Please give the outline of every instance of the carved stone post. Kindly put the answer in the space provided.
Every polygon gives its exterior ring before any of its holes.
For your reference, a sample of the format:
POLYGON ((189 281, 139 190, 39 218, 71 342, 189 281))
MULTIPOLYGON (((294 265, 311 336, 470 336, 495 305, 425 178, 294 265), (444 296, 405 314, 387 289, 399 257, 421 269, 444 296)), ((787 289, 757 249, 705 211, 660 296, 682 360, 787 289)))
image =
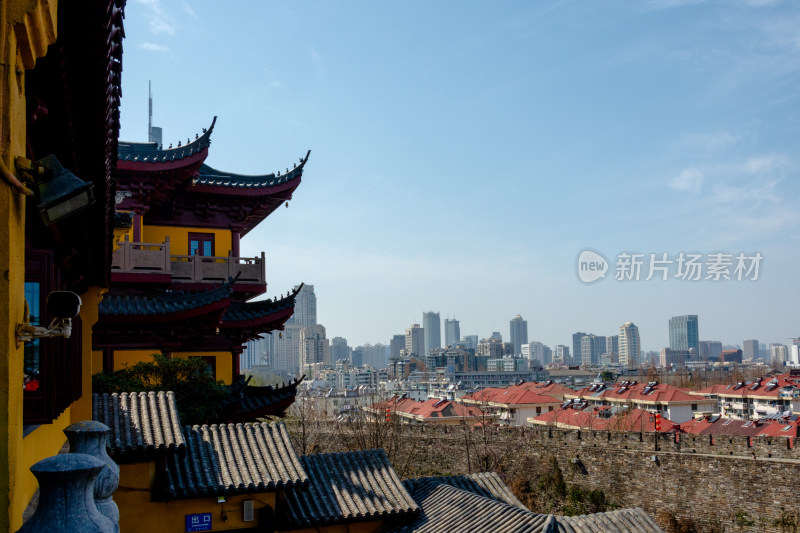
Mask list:
POLYGON ((99 474, 94 485, 94 495, 98 510, 115 524, 115 531, 119 531, 119 509, 111 497, 119 484, 119 466, 107 455, 107 443, 110 432, 110 428, 104 424, 94 421, 81 421, 67 427, 64 431, 68 439, 71 453, 78 453, 87 454, 95 457, 104 463, 105 467, 99 474))
POLYGON ((19 529, 17 533, 31 533, 47 531, 56 531, 64 533, 113 533, 117 530, 113 522, 97 510, 94 494, 94 485, 98 475, 105 467, 105 463, 93 456, 77 453, 73 453, 49 457, 33 465, 30 469, 38 481, 40 494, 37 509, 31 518, 19 529))

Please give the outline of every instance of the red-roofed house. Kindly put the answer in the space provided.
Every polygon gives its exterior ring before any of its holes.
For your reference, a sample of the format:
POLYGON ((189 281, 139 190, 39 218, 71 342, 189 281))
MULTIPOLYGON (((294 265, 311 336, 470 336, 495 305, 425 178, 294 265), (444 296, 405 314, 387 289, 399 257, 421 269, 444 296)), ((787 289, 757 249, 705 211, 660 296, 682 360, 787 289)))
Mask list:
POLYGON ((510 425, 524 425, 527 419, 558 408, 563 401, 550 395, 541 394, 536 388, 525 387, 532 384, 526 383, 521 385, 516 385, 505 388, 487 388, 472 394, 466 395, 460 401, 465 404, 479 406, 485 411, 497 414, 500 422, 510 425))
POLYGON ((518 385, 515 385, 515 387, 525 388, 533 391, 539 394, 551 396, 563 402, 566 395, 575 393, 574 389, 564 385, 549 380, 542 382, 524 382, 518 385))
MULTIPOLYGON (((606 406, 581 408, 574 405, 549 412, 533 418, 528 418, 529 423, 539 425, 552 425, 562 428, 574 429, 583 428, 597 430, 651 432, 655 431, 655 417, 653 413, 640 409, 631 409, 614 412, 606 406)), ((680 426, 676 423, 663 417, 661 423, 661 433, 678 430, 680 426)))
POLYGON ((798 422, 794 420, 772 420, 760 421, 726 418, 716 415, 703 417, 680 424, 680 428, 684 433, 714 435, 733 435, 753 437, 757 436, 774 437, 798 437, 798 422))
POLYGON ((720 414, 724 417, 742 419, 754 419, 785 414, 800 414, 800 375, 793 375, 792 371, 774 377, 768 380, 760 378, 751 382, 740 382, 728 385, 713 385, 697 391, 692 391, 691 394, 708 398, 716 403, 715 412, 720 414))
POLYGON ((569 398, 576 398, 586 401, 590 407, 597 406, 609 406, 626 407, 630 409, 641 409, 660 412, 664 418, 680 423, 693 419, 696 413, 712 413, 716 408, 716 401, 690 394, 689 390, 658 382, 642 383, 624 381, 610 387, 600 384, 593 384, 564 397, 569 398))
POLYGON ((463 421, 469 424, 477 422, 491 422, 497 419, 496 415, 488 414, 475 407, 462 405, 453 401, 435 398, 429 399, 423 402, 408 398, 394 397, 364 409, 370 413, 378 420, 384 420, 388 411, 390 417, 397 417, 402 423, 413 423, 459 424, 463 421))

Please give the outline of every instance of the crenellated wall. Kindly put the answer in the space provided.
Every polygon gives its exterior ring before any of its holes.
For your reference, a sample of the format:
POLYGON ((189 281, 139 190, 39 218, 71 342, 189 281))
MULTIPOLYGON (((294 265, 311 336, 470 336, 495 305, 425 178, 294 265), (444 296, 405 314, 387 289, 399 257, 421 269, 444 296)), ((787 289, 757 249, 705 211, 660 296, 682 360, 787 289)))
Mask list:
MULTIPOLYGON (((661 435, 656 439, 653 433, 568 430, 548 427, 508 428, 474 428, 395 425, 386 435, 387 447, 395 447, 389 457, 401 477, 459 474, 478 471, 488 463, 508 481, 525 474, 527 464, 556 458, 567 482, 585 489, 602 489, 610 501, 624 507, 642 507, 656 519, 662 511, 670 513, 679 519, 692 519, 701 531, 737 531, 768 532, 797 531, 791 523, 799 524, 795 480, 800 479, 800 452, 797 439, 729 436, 712 438, 705 435, 661 435), (780 529, 779 520, 788 525, 788 529, 780 529)), ((354 445, 354 433, 365 430, 353 426, 314 424, 311 428, 312 451, 338 451, 354 445)))

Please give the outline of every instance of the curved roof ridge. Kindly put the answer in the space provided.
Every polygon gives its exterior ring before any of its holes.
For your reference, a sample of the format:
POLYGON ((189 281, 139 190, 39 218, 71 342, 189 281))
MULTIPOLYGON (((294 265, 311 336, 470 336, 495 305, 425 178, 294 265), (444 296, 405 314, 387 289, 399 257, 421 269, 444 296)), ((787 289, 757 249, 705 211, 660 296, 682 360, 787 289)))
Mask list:
POLYGON ((218 186, 235 188, 258 187, 271 187, 281 185, 289 182, 301 176, 305 165, 309 158, 311 149, 304 157, 299 158, 299 164, 295 163, 291 170, 287 168, 285 173, 281 175, 280 171, 271 173, 250 175, 244 174, 240 174, 216 169, 205 163, 201 165, 197 176, 193 181, 194 185, 218 186))
POLYGON ((119 141, 118 146, 118 159, 123 161, 144 162, 161 162, 178 160, 186 158, 199 152, 206 148, 210 145, 210 136, 214 128, 218 116, 214 116, 211 125, 207 129, 203 127, 203 134, 196 136, 195 140, 189 142, 183 145, 181 145, 179 140, 179 145, 175 147, 164 148, 163 144, 159 146, 157 142, 131 142, 119 141))

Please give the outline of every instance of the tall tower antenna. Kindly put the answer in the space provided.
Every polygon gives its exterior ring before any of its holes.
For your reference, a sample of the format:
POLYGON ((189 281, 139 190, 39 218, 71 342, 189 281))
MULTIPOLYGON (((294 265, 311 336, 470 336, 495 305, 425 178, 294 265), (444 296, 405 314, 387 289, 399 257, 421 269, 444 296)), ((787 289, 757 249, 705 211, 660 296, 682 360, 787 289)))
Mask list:
POLYGON ((147 132, 148 138, 148 142, 153 142, 152 127, 152 99, 151 82, 149 79, 148 84, 149 101, 148 122, 148 128, 147 132))

